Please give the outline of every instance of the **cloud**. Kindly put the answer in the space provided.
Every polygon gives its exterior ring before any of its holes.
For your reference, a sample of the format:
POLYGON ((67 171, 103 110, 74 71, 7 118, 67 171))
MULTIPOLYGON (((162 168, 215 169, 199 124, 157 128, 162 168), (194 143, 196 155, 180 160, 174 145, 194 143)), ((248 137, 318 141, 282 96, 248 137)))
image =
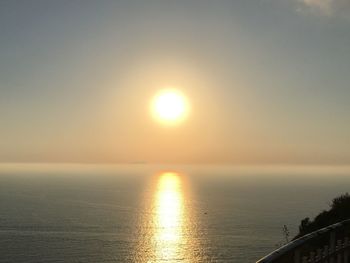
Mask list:
POLYGON ((310 11, 317 11, 322 13, 323 14, 330 15, 332 14, 333 2, 336 0, 298 0, 299 3, 303 4, 303 7, 306 8, 310 9, 310 11))
POLYGON ((297 1, 299 5, 298 7, 298 11, 303 12, 310 12, 317 13, 323 15, 330 16, 337 15, 349 17, 350 13, 350 0, 295 0, 297 1))

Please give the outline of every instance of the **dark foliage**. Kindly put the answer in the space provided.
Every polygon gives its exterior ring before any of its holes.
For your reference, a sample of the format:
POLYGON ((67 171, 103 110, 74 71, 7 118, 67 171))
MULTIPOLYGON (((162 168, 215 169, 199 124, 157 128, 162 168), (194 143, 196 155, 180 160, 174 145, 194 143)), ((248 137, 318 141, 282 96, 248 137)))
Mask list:
POLYGON ((302 219, 299 228, 299 234, 295 237, 297 238, 322 228, 330 225, 350 218, 350 195, 347 193, 333 199, 329 210, 325 210, 315 217, 313 221, 308 218, 302 219))

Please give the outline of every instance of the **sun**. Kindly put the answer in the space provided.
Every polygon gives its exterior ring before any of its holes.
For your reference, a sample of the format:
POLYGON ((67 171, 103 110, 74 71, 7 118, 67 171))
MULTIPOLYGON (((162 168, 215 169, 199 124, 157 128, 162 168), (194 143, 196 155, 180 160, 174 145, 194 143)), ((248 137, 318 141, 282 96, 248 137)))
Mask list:
POLYGON ((162 122, 166 124, 176 124, 182 121, 186 118, 188 114, 189 108, 186 96, 183 93, 176 89, 165 89, 158 92, 153 99, 151 106, 152 114, 155 119, 162 122))

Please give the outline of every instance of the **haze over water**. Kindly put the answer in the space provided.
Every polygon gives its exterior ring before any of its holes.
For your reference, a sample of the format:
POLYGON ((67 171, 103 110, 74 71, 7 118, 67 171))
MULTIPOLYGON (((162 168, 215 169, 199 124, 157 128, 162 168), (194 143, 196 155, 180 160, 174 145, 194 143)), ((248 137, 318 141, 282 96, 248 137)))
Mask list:
POLYGON ((283 242, 282 228, 285 223, 294 235, 301 219, 307 216, 315 216, 321 209, 326 209, 331 199, 340 193, 347 192, 350 181, 350 169, 346 167, 264 167, 190 166, 167 167, 142 165, 120 166, 86 165, 18 165, 2 164, 0 172, 0 262, 151 262, 253 262, 275 248, 277 243, 283 242))

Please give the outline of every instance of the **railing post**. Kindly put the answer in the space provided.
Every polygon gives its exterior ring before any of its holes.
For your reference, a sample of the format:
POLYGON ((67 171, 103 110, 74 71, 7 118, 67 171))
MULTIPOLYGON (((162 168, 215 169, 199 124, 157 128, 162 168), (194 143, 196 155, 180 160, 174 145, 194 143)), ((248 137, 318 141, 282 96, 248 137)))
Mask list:
POLYGON ((333 231, 335 230, 331 231, 330 236, 330 257, 329 262, 331 263, 335 263, 334 257, 335 249, 335 241, 336 243, 335 236, 335 231, 333 231))
POLYGON ((349 251, 349 237, 345 237, 344 241, 344 245, 342 246, 344 246, 343 261, 344 263, 348 263, 349 261, 349 255, 348 257, 349 251))
POLYGON ((323 263, 328 263, 329 259, 328 260, 329 250, 328 245, 325 245, 323 248, 322 255, 323 260, 324 258, 323 263))
POLYGON ((325 245, 323 251, 323 258, 328 259, 329 251, 329 246, 327 245, 325 245))
POLYGON ((301 263, 300 258, 300 249, 296 249, 294 253, 294 263, 301 263))
POLYGON ((342 263, 342 252, 341 254, 342 248, 342 240, 338 239, 340 240, 337 240, 336 251, 336 255, 337 263, 342 263))

